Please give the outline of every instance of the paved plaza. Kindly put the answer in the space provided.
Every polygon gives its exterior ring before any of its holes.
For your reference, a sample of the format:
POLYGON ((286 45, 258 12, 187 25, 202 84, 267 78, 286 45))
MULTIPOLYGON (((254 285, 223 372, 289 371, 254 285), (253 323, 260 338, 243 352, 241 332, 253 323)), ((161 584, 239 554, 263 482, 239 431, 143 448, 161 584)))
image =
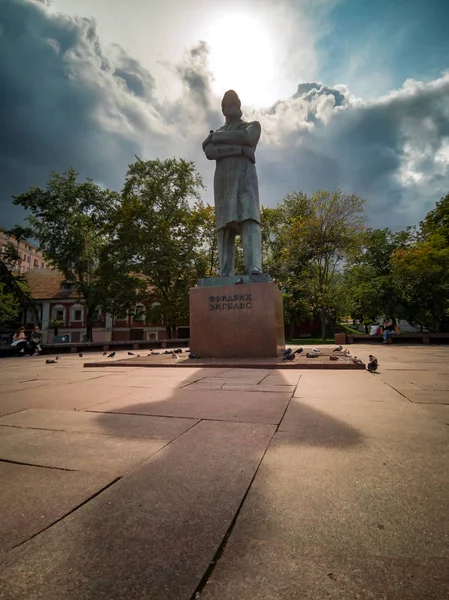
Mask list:
MULTIPOLYGON (((366 363, 371 352, 379 358, 379 372, 221 368, 95 368, 83 368, 83 363, 103 359, 102 354, 63 355, 57 364, 45 365, 46 357, 7 358, 0 361, 0 599, 11 600, 353 600, 427 600, 449 598, 448 524, 449 346, 378 345, 350 346, 350 350, 366 363)), ((128 357, 126 352, 117 352, 114 361, 128 357)))

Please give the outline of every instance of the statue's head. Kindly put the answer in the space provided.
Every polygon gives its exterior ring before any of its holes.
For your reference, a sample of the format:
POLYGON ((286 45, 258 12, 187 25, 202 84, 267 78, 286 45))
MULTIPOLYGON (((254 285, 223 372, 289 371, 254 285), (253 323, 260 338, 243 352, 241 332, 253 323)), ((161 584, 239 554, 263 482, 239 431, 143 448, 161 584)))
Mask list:
POLYGON ((224 95, 221 103, 223 115, 228 119, 232 120, 236 119, 240 119, 242 116, 241 106, 241 102, 237 94, 234 90, 228 90, 224 95))

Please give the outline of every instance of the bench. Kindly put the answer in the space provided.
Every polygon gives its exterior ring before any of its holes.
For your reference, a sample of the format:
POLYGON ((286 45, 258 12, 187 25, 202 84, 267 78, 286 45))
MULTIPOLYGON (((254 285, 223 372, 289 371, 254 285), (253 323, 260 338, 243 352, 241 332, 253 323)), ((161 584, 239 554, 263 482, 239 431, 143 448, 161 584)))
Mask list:
MULTIPOLYGON (((421 341, 422 344, 430 344, 434 340, 443 340, 441 341, 449 340, 449 333, 432 333, 424 332, 426 333, 403 332, 405 333, 396 334, 387 337, 387 343, 392 343, 394 338, 395 343, 406 343, 409 341, 421 341)), ((354 335, 347 334, 347 343, 351 344, 359 342, 368 343, 366 342, 379 343, 382 341, 382 336, 363 334, 352 334, 354 335)))
MULTIPOLYGON (((188 337, 180 339, 148 340, 107 341, 91 342, 73 342, 50 344, 42 344, 42 354, 68 353, 75 353, 87 351, 137 350, 143 349, 188 347, 190 341, 188 337)), ((9 345, 7 346, 0 346, 0 356, 8 356, 16 354, 16 350, 9 345)))

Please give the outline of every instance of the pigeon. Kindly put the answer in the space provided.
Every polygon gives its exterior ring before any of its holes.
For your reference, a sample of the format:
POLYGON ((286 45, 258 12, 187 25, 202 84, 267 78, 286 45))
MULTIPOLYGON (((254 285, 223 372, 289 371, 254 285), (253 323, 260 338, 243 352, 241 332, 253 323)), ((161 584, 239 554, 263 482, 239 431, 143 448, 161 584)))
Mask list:
POLYGON ((285 355, 284 354, 283 361, 293 361, 296 357, 296 356, 290 349, 290 353, 289 353, 285 355))
POLYGON ((348 349, 344 351, 345 355, 348 357, 350 357, 350 350, 348 349))
POLYGON ((235 283, 235 285, 243 284, 243 278, 239 278, 235 283))
POLYGON ((313 353, 307 353, 307 358, 316 358, 320 355, 316 353, 311 352, 313 353))
POLYGON ((175 352, 173 352, 171 356, 173 358, 179 360, 179 357, 177 353, 175 352))
POLYGON ((342 345, 338 346, 337 348, 335 348, 333 352, 341 352, 343 349, 342 345))
POLYGON ((46 364, 56 364, 57 362, 56 360, 48 359, 46 360, 46 364))
POLYGON ((288 349, 285 349, 283 355, 284 353, 284 357, 292 353, 292 349, 290 348, 286 348, 288 349))
POLYGON ((132 356, 136 355, 132 352, 128 351, 128 353, 127 354, 131 356, 132 356))
POLYGON ((339 359, 339 357, 335 355, 330 355, 329 358, 331 361, 338 361, 339 359))
POLYGON ((300 354, 303 352, 303 348, 298 348, 294 353, 299 355, 300 354))
POLYGON ((82 358, 83 357, 83 353, 79 353, 79 357, 82 358))
POLYGON ((189 355, 189 359, 197 359, 200 357, 196 355, 197 354, 191 353, 189 355))
POLYGON ((376 372, 377 369, 379 365, 378 361, 376 357, 372 355, 369 355, 369 362, 367 366, 367 369, 372 373, 376 372))
POLYGON ((103 356, 106 356, 107 355, 107 351, 104 351, 103 354, 103 356))
POLYGON ((56 361, 59 361, 60 359, 59 355, 58 357, 57 355, 55 358, 56 361))
POLYGON ((356 364, 362 364, 362 360, 355 356, 352 358, 352 362, 356 364))
POLYGON ((178 354, 182 353, 183 352, 182 349, 178 348, 179 349, 175 349, 174 352, 178 354))
POLYGON ((116 352, 115 351, 111 352, 108 356, 108 358, 113 358, 115 356, 116 352))
POLYGON ((313 348, 312 348, 311 352, 317 354, 321 353, 320 349, 319 349, 315 347, 313 348))

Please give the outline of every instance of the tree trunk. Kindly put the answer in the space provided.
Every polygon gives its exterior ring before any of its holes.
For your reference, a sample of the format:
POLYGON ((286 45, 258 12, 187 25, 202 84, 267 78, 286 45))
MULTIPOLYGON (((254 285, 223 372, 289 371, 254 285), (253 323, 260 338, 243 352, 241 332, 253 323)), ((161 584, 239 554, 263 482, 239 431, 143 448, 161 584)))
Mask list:
POLYGON ((54 330, 54 336, 57 336, 58 334, 58 327, 55 327, 54 330))
POLYGON ((295 322, 291 321, 288 326, 288 330, 289 332, 288 337, 291 342, 293 340, 294 332, 294 323, 295 322))
POLYGON ((95 309, 96 307, 93 308, 88 306, 87 308, 86 323, 86 332, 87 342, 93 342, 93 318, 95 313, 95 309))
POLYGON ((167 339, 171 339, 171 326, 166 326, 166 333, 167 339))
POLYGON ((321 326, 322 342, 325 343, 326 341, 326 311, 325 307, 321 307, 321 326))

